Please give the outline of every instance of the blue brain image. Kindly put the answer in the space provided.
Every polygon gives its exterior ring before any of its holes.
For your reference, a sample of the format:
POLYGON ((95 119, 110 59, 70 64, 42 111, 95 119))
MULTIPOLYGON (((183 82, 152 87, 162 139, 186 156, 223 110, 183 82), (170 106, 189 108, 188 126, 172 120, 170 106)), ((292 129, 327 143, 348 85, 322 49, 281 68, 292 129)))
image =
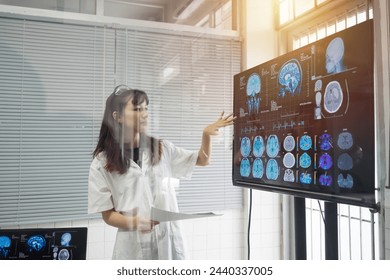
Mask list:
POLYGON ((312 177, 310 173, 301 173, 300 176, 300 182, 304 184, 310 184, 312 181, 312 177))
POLYGON ((319 178, 319 182, 321 186, 331 186, 333 182, 332 176, 327 174, 321 174, 319 178))
POLYGON ((251 151, 251 142, 249 138, 247 137, 243 137, 241 141, 240 152, 241 150, 241 155, 244 157, 248 157, 251 151))
POLYGON ((311 157, 306 153, 304 153, 300 156, 299 161, 299 165, 303 168, 309 168, 311 165, 311 157))
POLYGON ((256 136, 253 142, 253 155, 256 157, 261 157, 263 155, 265 148, 264 140, 262 136, 256 136))
POLYGON ((267 141, 266 148, 267 155, 272 158, 277 156, 277 153, 278 155, 280 149, 278 137, 275 135, 273 134, 269 136, 267 141))
POLYGON ((0 236, 0 259, 3 259, 7 257, 9 250, 9 249, 11 245, 11 239, 7 236, 0 236))
POLYGON ((253 163, 252 173, 254 178, 259 178, 263 177, 264 172, 264 168, 262 160, 258 158, 256 158, 253 163))
POLYGON ((281 68, 279 74, 279 86, 280 86, 278 95, 282 97, 286 96, 287 94, 294 95, 299 95, 301 90, 302 73, 300 63, 295 59, 291 59, 284 64, 281 68))
POLYGON ((267 164, 266 169, 266 177, 271 180, 277 180, 277 179, 279 175, 279 167, 277 161, 274 159, 270 159, 267 164))
POLYGON ((310 136, 308 135, 303 135, 300 139, 299 141, 299 145, 301 149, 305 151, 309 150, 312 146, 312 140, 310 136))
POLYGON ((38 235, 34 235, 36 236, 32 236, 28 239, 27 244, 30 250, 30 251, 34 251, 38 252, 42 250, 46 245, 46 241, 45 240, 42 236, 38 235))
POLYGON ((324 133, 319 137, 319 141, 320 149, 326 151, 330 150, 333 146, 333 141, 331 135, 327 134, 329 133, 324 133))
POLYGON ((340 173, 337 178, 338 184, 340 188, 351 189, 353 186, 353 177, 349 174, 344 175, 341 173, 340 173))
POLYGON ((249 177, 250 173, 250 169, 251 169, 249 160, 247 159, 249 158, 245 158, 243 159, 242 160, 240 166, 240 172, 241 176, 245 177, 249 177))
POLYGON ((254 73, 253 74, 252 73, 248 79, 248 80, 246 88, 246 92, 247 96, 254 96, 259 93, 260 93, 261 89, 261 82, 260 77, 258 74, 254 73))
POLYGON ((71 234, 67 232, 67 233, 62 234, 61 239, 61 245, 64 246, 69 246, 70 244, 71 238, 72 238, 71 234))
POLYGON ((333 165, 333 161, 330 155, 326 153, 325 153, 321 155, 319 161, 319 167, 325 170, 329 170, 332 166, 333 165))

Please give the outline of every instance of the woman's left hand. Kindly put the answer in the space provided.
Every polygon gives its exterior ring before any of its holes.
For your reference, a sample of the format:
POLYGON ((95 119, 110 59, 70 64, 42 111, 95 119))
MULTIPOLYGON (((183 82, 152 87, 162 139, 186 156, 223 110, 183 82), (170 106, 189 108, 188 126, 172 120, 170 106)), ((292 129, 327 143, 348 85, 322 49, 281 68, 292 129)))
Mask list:
POLYGON ((211 124, 204 128, 204 134, 211 136, 218 135, 219 133, 219 129, 224 127, 229 126, 233 124, 236 117, 233 116, 233 114, 229 114, 228 116, 224 116, 224 112, 222 112, 220 118, 215 122, 211 124))

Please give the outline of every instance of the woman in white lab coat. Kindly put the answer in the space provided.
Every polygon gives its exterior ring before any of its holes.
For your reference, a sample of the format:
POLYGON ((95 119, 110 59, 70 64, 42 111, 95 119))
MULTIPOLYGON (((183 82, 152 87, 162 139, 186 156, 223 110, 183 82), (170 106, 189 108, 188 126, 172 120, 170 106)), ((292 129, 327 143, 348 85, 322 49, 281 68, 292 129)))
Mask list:
POLYGON ((151 220, 151 206, 168 211, 178 212, 175 190, 171 183, 171 178, 190 178, 194 165, 204 166, 209 164, 211 149, 211 136, 218 134, 218 130, 233 123, 234 117, 230 115, 225 117, 222 113, 219 119, 206 127, 203 132, 200 151, 190 151, 177 147, 169 141, 157 139, 146 134, 149 101, 145 92, 122 85, 116 87, 113 93, 108 97, 101 127, 98 143, 94 151, 89 176, 89 196, 88 205, 89 213, 101 213, 104 221, 118 230, 112 259, 186 259, 183 239, 179 222, 159 222, 151 220))

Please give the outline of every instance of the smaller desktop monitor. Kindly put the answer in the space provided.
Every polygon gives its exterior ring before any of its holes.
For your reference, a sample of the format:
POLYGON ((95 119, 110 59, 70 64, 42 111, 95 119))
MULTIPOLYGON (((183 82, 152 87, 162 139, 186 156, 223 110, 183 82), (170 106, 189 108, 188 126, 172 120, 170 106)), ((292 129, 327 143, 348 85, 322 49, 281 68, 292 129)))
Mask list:
POLYGON ((79 228, 53 228, 21 229, 8 229, 0 230, 0 260, 86 260, 87 232, 87 228, 81 227, 79 228))

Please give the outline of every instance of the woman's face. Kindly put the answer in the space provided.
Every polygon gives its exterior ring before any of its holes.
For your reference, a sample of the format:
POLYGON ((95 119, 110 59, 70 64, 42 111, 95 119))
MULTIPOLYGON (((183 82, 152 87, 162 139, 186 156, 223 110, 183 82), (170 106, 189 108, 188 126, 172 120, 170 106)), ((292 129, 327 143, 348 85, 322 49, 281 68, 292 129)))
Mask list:
POLYGON ((123 123, 125 133, 127 131, 133 133, 142 133, 146 132, 148 119, 148 105, 145 101, 139 105, 133 105, 131 100, 129 100, 124 108, 122 115, 119 119, 119 121, 121 124, 123 123))

